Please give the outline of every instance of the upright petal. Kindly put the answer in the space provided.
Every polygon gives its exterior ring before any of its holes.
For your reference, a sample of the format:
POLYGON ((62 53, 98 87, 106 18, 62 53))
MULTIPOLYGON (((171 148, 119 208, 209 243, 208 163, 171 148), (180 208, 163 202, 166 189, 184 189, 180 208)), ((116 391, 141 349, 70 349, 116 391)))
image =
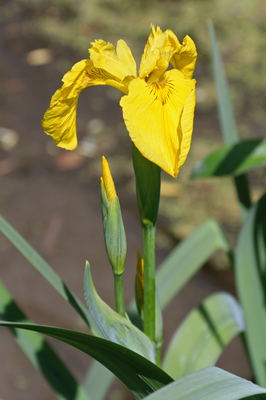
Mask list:
MULTIPOLYGON (((153 71, 154 71, 157 66, 158 61, 164 56, 165 50, 167 43, 167 34, 162 31, 158 26, 156 31, 154 25, 151 25, 151 32, 150 34, 142 56, 141 61, 139 73, 141 78, 144 78, 149 75, 153 71)), ((168 62, 165 68, 162 73, 168 68, 168 62)))
POLYGON ((123 109, 123 116, 130 136, 135 145, 143 155, 145 157, 159 166, 175 178, 178 175, 180 151, 182 150, 180 138, 178 134, 178 129, 182 113, 188 97, 195 86, 195 80, 189 79, 177 70, 172 70, 164 74, 164 80, 150 84, 139 78, 132 81, 129 86, 129 94, 121 99, 120 103, 123 109))
POLYGON ((192 78, 194 70, 197 57, 197 53, 195 44, 193 40, 187 35, 183 40, 183 44, 181 45, 179 49, 173 56, 170 61, 174 68, 178 69, 184 73, 184 74, 190 78, 192 78))
POLYGON ((127 75, 136 77, 137 76, 136 65, 135 59, 133 57, 129 47, 127 45, 123 40, 119 40, 117 43, 117 54, 118 58, 126 68, 127 70, 127 75))
POLYGON ((90 57, 95 67, 99 69, 99 68, 104 70, 115 77, 122 82, 126 77, 131 75, 136 76, 136 68, 135 61, 128 46, 121 39, 118 43, 117 48, 117 55, 113 45, 100 39, 92 43, 92 47, 89 49, 90 57))
POLYGON ((65 74, 63 78, 64 83, 60 90, 59 88, 52 98, 49 109, 46 112, 42 121, 42 125, 45 132, 49 135, 51 135, 54 141, 58 146, 70 150, 77 148, 76 122, 76 111, 80 92, 88 86, 99 85, 108 85, 116 87, 125 93, 127 93, 127 86, 129 82, 125 85, 114 76, 103 70, 95 68, 91 60, 82 60, 73 66, 72 70, 65 74))
POLYGON ((178 51, 179 51, 180 47, 181 46, 179 41, 174 33, 169 29, 164 32, 167 34, 167 38, 166 51, 171 51, 171 55, 172 55, 178 51))

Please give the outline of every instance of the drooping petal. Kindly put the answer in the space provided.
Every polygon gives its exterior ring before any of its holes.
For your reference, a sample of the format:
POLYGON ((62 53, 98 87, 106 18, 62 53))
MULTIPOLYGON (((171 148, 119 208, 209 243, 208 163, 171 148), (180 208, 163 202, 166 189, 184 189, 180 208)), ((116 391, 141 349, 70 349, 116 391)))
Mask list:
POLYGON ((178 135, 180 142, 180 148, 179 155, 178 168, 180 168, 184 163, 189 152, 191 143, 193 127, 194 113, 196 97, 195 94, 195 86, 188 96, 185 104, 183 110, 178 128, 178 135))
POLYGON ((194 70, 197 57, 197 53, 195 44, 193 40, 187 35, 183 40, 183 44, 181 45, 179 49, 172 57, 170 61, 174 68, 178 69, 184 73, 184 74, 190 78, 192 78, 194 70))
MULTIPOLYGON (((178 128, 183 110, 190 92, 195 88, 195 80, 188 79, 179 70, 172 70, 164 74, 164 80, 150 84, 139 78, 132 81, 129 86, 129 94, 121 99, 120 103, 123 109, 123 115, 130 137, 142 155, 159 166, 175 178, 178 174, 180 153, 182 149, 180 139, 178 135, 178 128)), ((193 114, 189 117, 193 119, 193 114)))
POLYGON ((92 61, 95 68, 102 69, 114 76, 119 80, 122 81, 128 76, 136 76, 136 66, 135 61, 133 57, 129 48, 124 41, 120 40, 117 46, 117 54, 113 45, 100 39, 92 43, 92 47, 89 49, 90 57, 92 61))
POLYGON ((52 98, 49 109, 46 112, 42 121, 42 125, 45 132, 52 137, 57 146, 70 150, 77 148, 76 122, 76 111, 80 92, 88 86, 99 85, 108 85, 116 87, 123 91, 123 93, 127 93, 127 87, 115 77, 103 70, 95 68, 90 60, 82 60, 73 66, 72 70, 65 74, 63 78, 64 83, 60 90, 59 88, 52 98))

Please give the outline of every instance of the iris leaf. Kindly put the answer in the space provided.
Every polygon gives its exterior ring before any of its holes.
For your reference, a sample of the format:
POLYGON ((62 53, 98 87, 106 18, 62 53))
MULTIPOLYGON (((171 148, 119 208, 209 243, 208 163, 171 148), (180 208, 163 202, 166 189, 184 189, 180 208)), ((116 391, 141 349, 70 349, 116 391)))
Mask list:
POLYGON ((253 169, 266 165, 266 139, 255 139, 246 141, 236 144, 223 146, 210 154, 203 160, 197 162, 194 166, 191 176, 192 179, 204 178, 214 176, 221 176, 230 175, 237 176, 253 169))
POLYGON ((96 400, 101 400, 105 399, 106 394, 110 387, 114 379, 114 375, 110 371, 97 361, 93 360, 87 372, 84 380, 82 385, 88 394, 89 398, 96 400))
POLYGON ((72 306, 93 331, 94 333, 99 335, 99 331, 87 309, 81 302, 73 292, 67 287, 61 279, 56 273, 48 264, 30 245, 4 218, 0 215, 0 230, 10 241, 23 255, 38 271, 62 296, 65 300, 69 302, 72 306))
POLYGON ((42 333, 66 343, 82 351, 97 360, 117 376, 131 391, 138 400, 143 398, 149 394, 172 382, 172 378, 154 364, 138 354, 122 346, 104 339, 83 333, 59 328, 32 324, 14 323, 4 321, 0 321, 0 325, 12 328, 19 328, 42 333))
POLYGON ((265 285, 266 267, 266 194, 251 209, 244 225, 242 229, 237 243, 235 273, 238 295, 243 308, 246 321, 246 339, 253 371, 257 383, 266 388, 266 307, 265 303, 266 293, 265 285))
POLYGON ((266 389, 259 387, 251 382, 236 376, 216 367, 208 367, 180 379, 146 397, 146 400, 198 400, 237 400, 241 399, 258 400, 266 400, 266 389))
MULTIPOLYGON (((53 389, 58 399, 63 400, 89 400, 88 394, 85 391, 78 383, 63 362, 49 344, 40 333, 21 330, 12 327, 10 330, 14 337, 17 343, 27 356, 34 366, 45 378, 53 389)), ((25 323, 30 323, 26 316, 15 302, 7 289, 0 280, 0 313, 1 317, 9 321, 19 321, 25 323)))
POLYGON ((89 263, 87 261, 85 269, 84 280, 85 298, 91 314, 101 333, 102 337, 132 350, 138 353, 150 361, 155 362, 155 356, 153 344, 146 335, 132 324, 128 318, 124 318, 108 306, 99 296, 93 284, 91 276, 89 263))
POLYGON ((178 328, 169 345, 163 363, 163 369, 176 380, 182 377, 208 366, 213 366, 216 362, 225 348, 235 336, 244 331, 244 323, 242 310, 235 298, 227 293, 217 293, 208 297, 196 308, 189 313, 178 328))
MULTIPOLYGON (((229 87, 223 65, 217 42, 215 30, 212 22, 210 20, 209 25, 209 32, 211 40, 211 51, 214 77, 216 85, 218 98, 218 107, 220 124, 224 142, 226 145, 231 145, 239 142, 239 137, 232 104, 229 87)), ((235 186, 237 191, 242 219, 245 219, 247 212, 251 205, 248 181, 247 180, 246 175, 242 174, 235 177, 235 186)))

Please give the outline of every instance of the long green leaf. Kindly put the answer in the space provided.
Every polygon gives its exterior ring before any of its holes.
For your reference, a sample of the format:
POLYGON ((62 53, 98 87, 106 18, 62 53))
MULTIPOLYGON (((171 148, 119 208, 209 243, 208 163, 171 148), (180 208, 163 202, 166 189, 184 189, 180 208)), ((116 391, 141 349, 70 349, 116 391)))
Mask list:
POLYGON ((217 293, 208 297, 196 308, 192 310, 178 328, 170 343, 165 356, 163 364, 163 369, 176 380, 182 377, 208 366, 213 366, 216 362, 225 348, 235 336, 244 331, 243 311, 233 296, 227 293, 217 293))
POLYGON ((232 175, 236 176, 253 169, 266 165, 266 139, 256 139, 254 140, 250 140, 235 144, 223 146, 210 154, 203 160, 197 162, 194 166, 191 176, 192 179, 202 178, 216 176, 232 175))
MULTIPOLYGON (((84 390, 78 383, 66 366, 49 344, 40 333, 21 330, 22 329, 10 328, 11 333, 13 334, 17 343, 24 352, 35 367, 45 378, 51 386, 59 400, 89 400, 88 394, 84 390)), ((13 299, 10 293, 0 280, 0 314, 2 318, 6 320, 26 323, 30 323, 30 322, 13 299)))
MULTIPOLYGON (((222 132, 224 143, 228 145, 239 142, 239 137, 232 104, 229 88, 221 57, 218 46, 214 27, 211 21, 209 23, 209 30, 211 41, 212 58, 214 75, 218 97, 218 107, 220 124, 222 132)), ((242 174, 235 178, 235 184, 238 196, 242 218, 244 220, 247 212, 251 205, 248 182, 245 174, 242 174)))
POLYGON ((236 266, 235 275, 239 299, 244 311, 246 323, 246 338, 253 370, 256 380, 261 386, 266 387, 266 302, 265 304, 266 294, 265 278, 266 276, 266 194, 251 209, 244 225, 240 233, 236 251, 236 266))
POLYGON ((100 335, 99 331, 87 309, 76 296, 64 283, 61 279, 42 257, 38 254, 6 220, 0 215, 0 230, 11 242, 24 256, 43 276, 62 296, 65 300, 69 302, 72 306, 78 313, 93 331, 95 334, 100 335))
POLYGON ((247 399, 266 400, 266 390, 248 381, 218 368, 214 367, 208 367, 210 368, 205 368, 178 380, 148 396, 145 400, 215 400, 234 400, 247 399))
POLYGON ((138 354, 124 347, 104 339, 83 333, 59 328, 39 325, 19 323, 13 323, 4 321, 0 321, 0 325, 12 328, 19 328, 42 333, 66 343, 82 351, 91 356, 102 364, 116 375, 132 392, 137 399, 141 399, 162 387, 172 382, 172 378, 154 364, 138 354))

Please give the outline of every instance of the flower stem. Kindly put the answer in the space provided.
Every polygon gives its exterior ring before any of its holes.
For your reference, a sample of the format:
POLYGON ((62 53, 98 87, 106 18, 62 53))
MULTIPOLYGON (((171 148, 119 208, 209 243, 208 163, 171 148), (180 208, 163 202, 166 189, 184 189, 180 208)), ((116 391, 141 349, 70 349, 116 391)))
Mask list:
POLYGON ((161 367, 160 366, 161 360, 161 346, 160 348, 156 348, 155 350, 156 354, 156 362, 157 366, 161 367))
POLYGON ((154 344, 155 340, 155 231, 156 229, 154 225, 142 225, 143 247, 144 273, 144 332, 150 339, 154 344))
POLYGON ((123 281, 123 274, 120 275, 114 275, 115 293, 115 297, 116 309, 117 313, 126 318, 124 300, 123 281))

